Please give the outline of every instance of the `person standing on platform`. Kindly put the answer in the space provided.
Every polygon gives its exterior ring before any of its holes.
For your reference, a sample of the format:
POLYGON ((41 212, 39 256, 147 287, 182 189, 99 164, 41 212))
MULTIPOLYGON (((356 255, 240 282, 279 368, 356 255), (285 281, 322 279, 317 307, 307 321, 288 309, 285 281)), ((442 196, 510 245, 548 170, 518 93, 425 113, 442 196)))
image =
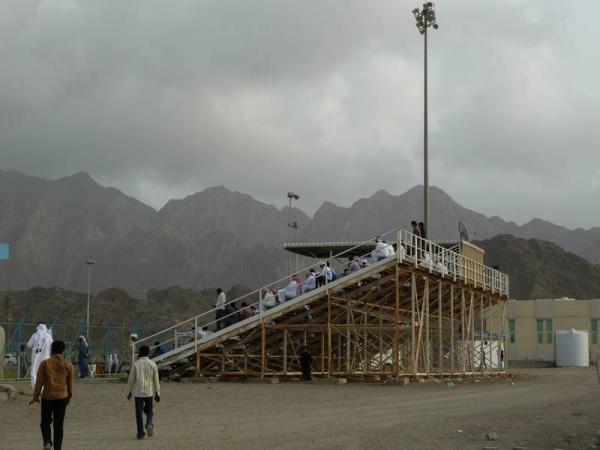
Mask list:
POLYGON ((43 448, 61 450, 63 438, 63 425, 67 406, 72 396, 75 375, 73 365, 62 356, 65 346, 64 341, 56 340, 51 345, 51 357, 40 364, 37 374, 33 397, 29 404, 39 402, 41 393, 41 422, 40 426, 43 439, 43 448), (54 429, 54 439, 52 439, 51 424, 54 429))
POLYGON ((127 399, 131 400, 133 394, 135 402, 135 408, 137 431, 137 439, 144 439, 145 436, 143 420, 143 414, 147 415, 145 427, 148 437, 152 437, 154 433, 153 414, 153 397, 158 404, 160 401, 160 387, 158 369, 155 363, 149 359, 150 350, 148 346, 142 345, 139 350, 139 358, 135 363, 130 372, 128 382, 128 391, 127 399))
POLYGON ((78 353, 78 365, 80 374, 80 378, 87 378, 90 376, 89 367, 89 347, 86 338, 83 336, 79 336, 78 353))
POLYGON ((427 240, 427 236, 426 234, 424 222, 419 222, 418 227, 419 227, 420 237, 425 240, 426 238, 427 240))
POLYGON ((416 250, 420 245, 419 239, 417 238, 422 237, 421 232, 416 221, 412 220, 414 221, 411 221, 412 230, 412 234, 414 235, 412 244, 412 248, 410 248, 410 250, 409 255, 414 256, 418 255, 416 250))
POLYGON ((225 304, 227 303, 226 296, 222 289, 218 288, 216 291, 217 295, 217 300, 215 305, 216 311, 216 330, 218 331, 222 329, 224 324, 223 322, 223 318, 226 314, 226 308, 225 304))

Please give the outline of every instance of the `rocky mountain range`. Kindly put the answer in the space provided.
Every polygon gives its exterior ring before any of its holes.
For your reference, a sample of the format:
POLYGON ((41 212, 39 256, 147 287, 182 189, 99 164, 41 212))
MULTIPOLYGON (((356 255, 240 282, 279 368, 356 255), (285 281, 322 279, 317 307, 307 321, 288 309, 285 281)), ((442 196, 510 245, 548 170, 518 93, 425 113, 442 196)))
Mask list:
MULTIPOLYGON (((192 289, 220 286, 227 288, 236 284, 256 286, 286 275, 288 255, 281 249, 288 236, 288 207, 280 209, 259 201, 248 195, 219 186, 168 203, 158 211, 115 189, 101 186, 84 172, 55 180, 46 180, 11 171, 0 171, 0 241, 11 244, 11 261, 0 261, 0 290, 29 288, 33 286, 58 286, 79 291, 86 291, 86 260, 93 259, 92 291, 96 292, 114 286, 126 289, 135 297, 143 297, 148 290, 176 285, 192 289)), ((418 186, 396 197, 381 189, 368 198, 360 199, 347 208, 325 201, 312 218, 297 208, 292 209, 293 219, 299 223, 300 240, 362 240, 409 222, 420 215, 422 189, 418 186)), ((457 222, 462 221, 475 239, 487 239, 502 234, 547 240, 594 263, 600 262, 600 228, 570 230, 539 219, 520 225, 478 213, 461 206, 442 190, 431 188, 431 238, 436 239, 458 239, 457 222)))
POLYGON ((510 277, 510 292, 512 298, 520 299, 543 298, 556 298, 567 297, 579 299, 600 298, 600 265, 596 265, 550 242, 544 240, 519 238, 509 235, 500 235, 490 239, 475 242, 486 251, 486 264, 497 266, 510 277))
MULTIPOLYGON (((486 256, 489 264, 497 265, 510 276, 512 296, 517 299, 570 297, 579 298, 596 298, 600 296, 600 268, 548 241, 518 238, 508 235, 500 235, 491 239, 475 242, 486 250, 486 256)), ((113 344, 119 348, 124 347, 130 332, 137 332, 146 335, 205 311, 213 307, 216 295, 214 289, 197 290, 172 287, 164 289, 149 289, 144 298, 136 297, 120 288, 109 288, 92 297, 91 324, 103 326, 91 328, 92 341, 99 345, 103 342, 109 327, 114 327, 113 344)), ((44 321, 53 325, 59 336, 70 342, 76 342, 77 336, 83 332, 83 321, 86 309, 86 294, 55 287, 51 288, 36 287, 20 291, 8 291, 0 294, 0 324, 8 329, 7 321, 14 323, 23 318, 27 324, 24 335, 29 335, 33 330, 37 321, 44 321)), ((235 286, 227 292, 227 299, 234 299, 250 291, 247 287, 235 286)))

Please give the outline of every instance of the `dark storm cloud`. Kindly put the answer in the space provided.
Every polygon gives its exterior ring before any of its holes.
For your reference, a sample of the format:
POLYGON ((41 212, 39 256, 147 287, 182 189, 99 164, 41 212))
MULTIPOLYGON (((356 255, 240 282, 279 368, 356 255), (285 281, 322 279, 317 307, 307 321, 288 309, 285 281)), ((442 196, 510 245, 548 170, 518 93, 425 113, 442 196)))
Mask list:
MULTIPOLYGON (((422 133, 422 43, 411 16, 412 2, 370 1, 131 1, 4 0, 0 5, 0 59, 0 167, 53 178, 85 169, 103 183, 112 184, 158 207, 168 199, 220 183, 249 193, 280 206, 288 189, 302 192, 301 206, 311 211, 325 199, 344 204, 382 188, 397 193, 420 182, 422 133)), ((462 0, 437 4, 441 28, 431 38, 431 122, 432 182, 446 189, 464 204, 511 219, 528 220, 533 214, 571 225, 590 225, 599 222, 598 214, 577 202, 597 193, 599 162, 594 149, 600 140, 592 118, 598 114, 597 63, 585 56, 594 46, 584 38, 594 25, 587 18, 596 5, 566 11, 561 2, 494 1, 477 2, 462 0), (489 203, 487 190, 495 191, 496 202, 489 203), (565 203, 564 210, 557 206, 557 198, 565 203), (521 199, 533 199, 535 208, 521 199)))

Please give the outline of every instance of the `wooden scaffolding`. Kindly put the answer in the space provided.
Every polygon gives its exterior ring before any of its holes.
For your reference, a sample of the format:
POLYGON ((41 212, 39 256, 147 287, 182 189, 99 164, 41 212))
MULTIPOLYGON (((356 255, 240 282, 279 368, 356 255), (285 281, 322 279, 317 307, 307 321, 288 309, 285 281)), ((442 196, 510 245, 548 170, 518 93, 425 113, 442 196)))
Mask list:
POLYGON ((312 375, 317 376, 340 376, 352 378, 413 377, 445 377, 461 375, 502 374, 506 368, 504 355, 506 332, 506 295, 474 277, 450 277, 418 265, 392 261, 378 271, 325 290, 322 294, 285 311, 275 319, 263 319, 258 326, 240 329, 238 334, 196 346, 195 356, 189 359, 200 376, 222 376, 298 377, 300 373, 300 350, 305 347, 312 357, 312 375))

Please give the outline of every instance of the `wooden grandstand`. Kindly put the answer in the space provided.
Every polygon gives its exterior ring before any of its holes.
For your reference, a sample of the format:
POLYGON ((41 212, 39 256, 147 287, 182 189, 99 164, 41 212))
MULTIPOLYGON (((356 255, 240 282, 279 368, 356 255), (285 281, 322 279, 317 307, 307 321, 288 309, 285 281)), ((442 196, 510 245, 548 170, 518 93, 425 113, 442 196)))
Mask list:
MULTIPOLYGON (((460 248, 451 249, 423 239, 403 230, 394 230, 387 234, 395 238, 396 254, 270 309, 265 309, 262 304, 262 295, 265 289, 282 284, 280 280, 233 301, 238 304, 245 301, 256 314, 221 330, 199 337, 195 331, 203 327, 209 330, 215 328, 215 311, 209 311, 139 341, 136 345, 158 341, 170 350, 154 358, 163 371, 222 377, 282 377, 297 378, 300 374, 300 349, 305 346, 313 358, 313 376, 360 378, 448 376, 503 373, 506 330, 506 301, 508 297, 508 276, 464 255, 460 248)), ((352 249, 372 245, 371 240, 330 257, 331 264, 348 256, 352 249)))

